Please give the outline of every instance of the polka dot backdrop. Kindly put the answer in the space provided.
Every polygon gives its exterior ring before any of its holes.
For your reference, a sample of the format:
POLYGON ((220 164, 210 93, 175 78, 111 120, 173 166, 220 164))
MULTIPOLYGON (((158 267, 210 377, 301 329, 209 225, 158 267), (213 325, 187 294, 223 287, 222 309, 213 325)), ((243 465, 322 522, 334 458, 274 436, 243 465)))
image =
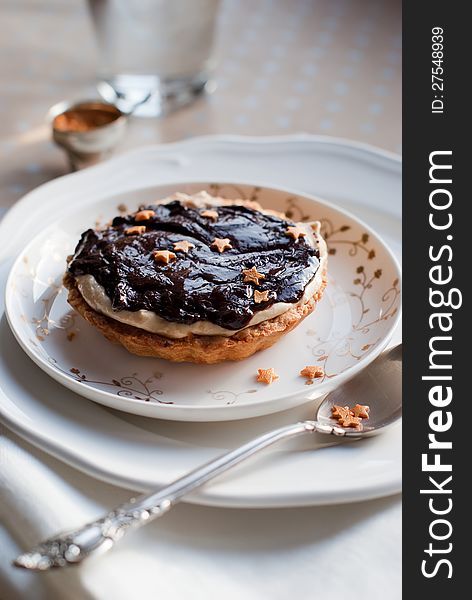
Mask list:
MULTIPOLYGON (((218 62, 215 75, 217 87, 213 93, 163 119, 133 118, 119 152, 144 144, 172 141, 204 134, 270 135, 303 132, 338 136, 369 143, 394 152, 401 152, 401 0, 249 0, 222 0, 215 51, 218 62)), ((33 187, 69 171, 67 161, 59 149, 52 144, 46 114, 50 106, 63 99, 76 100, 94 96, 97 58, 93 32, 84 0, 14 0, 0 3, 0 90, 0 215, 16 200, 33 187)))

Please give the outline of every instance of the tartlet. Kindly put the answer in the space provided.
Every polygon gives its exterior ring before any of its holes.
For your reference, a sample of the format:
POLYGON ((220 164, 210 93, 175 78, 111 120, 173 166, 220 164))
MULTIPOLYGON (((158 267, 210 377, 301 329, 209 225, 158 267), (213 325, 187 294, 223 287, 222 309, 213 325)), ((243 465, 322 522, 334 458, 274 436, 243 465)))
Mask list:
POLYGON ((68 263, 64 284, 69 289, 68 303, 110 341, 120 344, 135 355, 164 358, 176 362, 215 363, 229 360, 240 360, 274 344, 312 312, 321 298, 327 282, 327 249, 319 230, 319 223, 295 223, 279 213, 263 209, 257 202, 217 198, 201 192, 192 196, 178 193, 152 205, 141 206, 134 214, 116 217, 106 228, 85 231, 68 263))

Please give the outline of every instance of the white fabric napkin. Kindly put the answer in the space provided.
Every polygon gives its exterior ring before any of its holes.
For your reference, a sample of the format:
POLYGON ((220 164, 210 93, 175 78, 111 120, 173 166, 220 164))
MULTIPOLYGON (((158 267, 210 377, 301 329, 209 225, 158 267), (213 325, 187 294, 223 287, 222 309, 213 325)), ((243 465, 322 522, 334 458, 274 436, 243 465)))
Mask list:
POLYGON ((47 574, 35 574, 13 568, 10 563, 21 550, 20 545, 26 549, 42 538, 87 520, 100 513, 100 507, 72 488, 50 469, 30 455, 2 431, 0 438, 0 519, 2 525, 1 564, 1 575, 5 581, 10 581, 11 593, 17 592, 18 596, 30 599, 42 598, 58 589, 66 589, 70 598, 83 597, 77 571, 72 570, 54 573, 52 578, 47 574))
POLYGON ((195 600, 241 600, 285 600, 291 596, 312 598, 319 594, 326 600, 344 600, 348 592, 351 600, 373 600, 382 588, 382 600, 397 600, 401 597, 400 500, 396 497, 349 505, 295 509, 241 510, 179 505, 167 515, 124 539, 111 551, 77 567, 36 574, 13 568, 10 561, 20 552, 43 538, 91 519, 129 498, 133 493, 97 481, 51 458, 3 429, 0 435, 0 599, 7 600, 154 600, 195 600), (361 585, 351 586, 353 580, 361 585))

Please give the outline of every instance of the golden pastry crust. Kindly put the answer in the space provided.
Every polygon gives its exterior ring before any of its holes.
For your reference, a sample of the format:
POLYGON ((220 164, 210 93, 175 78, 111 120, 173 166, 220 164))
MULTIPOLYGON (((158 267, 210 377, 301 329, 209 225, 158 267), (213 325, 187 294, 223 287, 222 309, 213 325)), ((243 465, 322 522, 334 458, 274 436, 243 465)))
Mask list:
POLYGON ((303 304, 294 307, 275 318, 244 329, 230 337, 220 336, 204 336, 190 335, 184 338, 172 339, 114 320, 93 310, 82 297, 73 278, 67 272, 64 278, 64 285, 69 290, 68 302, 82 317, 95 327, 110 341, 124 346, 129 352, 141 356, 161 358, 176 362, 187 362, 213 364, 229 360, 234 361, 241 360, 273 345, 284 335, 293 329, 314 310, 322 296, 327 283, 327 275, 324 271, 321 285, 313 297, 303 304))

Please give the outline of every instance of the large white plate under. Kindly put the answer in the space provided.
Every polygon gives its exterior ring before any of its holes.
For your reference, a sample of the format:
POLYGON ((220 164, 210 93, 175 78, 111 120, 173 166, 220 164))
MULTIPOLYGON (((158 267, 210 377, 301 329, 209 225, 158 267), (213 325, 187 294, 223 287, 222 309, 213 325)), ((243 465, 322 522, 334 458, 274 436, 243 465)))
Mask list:
MULTIPOLYGON (((34 191, 17 204, 0 225, 0 237, 7 240, 0 255, 1 283, 3 289, 7 271, 16 253, 38 230, 38 224, 51 214, 60 219, 72 202, 86 204, 102 197, 132 189, 136 181, 146 187, 176 180, 243 180, 272 181, 276 185, 300 189, 309 193, 322 196, 351 210, 382 235, 398 256, 400 249, 400 162, 393 157, 365 147, 309 137, 271 140, 225 139, 221 137, 187 141, 167 146, 147 148, 125 155, 92 169, 57 180, 34 191), (22 228, 10 229, 15 222, 23 223, 22 228)), ((86 401, 52 381, 27 358, 17 345, 3 316, 0 322, 0 413, 7 425, 40 447, 63 460, 99 478, 137 489, 146 489, 164 484, 187 470, 262 431, 312 414, 313 407, 309 405, 269 416, 225 423, 180 423, 155 420, 115 412, 86 401)), ((401 487, 400 426, 364 442, 331 446, 331 439, 301 439, 269 452, 209 486, 191 498, 193 502, 226 506, 281 506, 348 502, 396 493, 401 487)), ((397 331, 393 341, 400 340, 397 331)))

